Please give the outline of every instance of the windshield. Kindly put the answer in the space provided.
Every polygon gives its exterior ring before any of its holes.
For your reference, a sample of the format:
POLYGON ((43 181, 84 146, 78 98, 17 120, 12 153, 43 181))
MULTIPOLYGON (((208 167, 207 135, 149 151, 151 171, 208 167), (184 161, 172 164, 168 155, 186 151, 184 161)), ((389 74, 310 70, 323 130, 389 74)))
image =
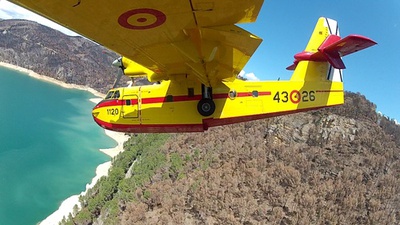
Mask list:
POLYGON ((107 101, 107 99, 111 99, 114 93, 114 91, 109 91, 105 98, 107 101))
POLYGON ((105 98, 105 100, 112 99, 118 99, 120 96, 120 91, 118 90, 114 91, 109 91, 105 98))

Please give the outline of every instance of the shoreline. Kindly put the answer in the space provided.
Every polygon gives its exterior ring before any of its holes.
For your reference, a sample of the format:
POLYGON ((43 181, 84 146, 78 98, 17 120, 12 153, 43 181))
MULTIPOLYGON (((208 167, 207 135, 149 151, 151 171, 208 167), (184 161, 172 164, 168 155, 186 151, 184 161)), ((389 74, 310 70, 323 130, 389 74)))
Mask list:
MULTIPOLYGON (((95 175, 92 179, 90 183, 86 184, 85 190, 80 193, 76 195, 71 196, 64 200, 62 202, 58 209, 48 216, 43 220, 36 223, 42 225, 48 225, 57 224, 62 221, 65 216, 66 219, 71 212, 72 215, 74 206, 77 205, 80 210, 79 196, 87 193, 88 189, 92 188, 102 176, 108 176, 108 172, 111 166, 111 161, 114 157, 124 150, 123 147, 124 142, 128 140, 129 136, 123 133, 116 132, 107 130, 104 129, 106 135, 117 142, 117 144, 115 147, 107 149, 99 149, 99 151, 109 156, 110 160, 97 166, 95 175)), ((105 95, 97 91, 92 88, 86 86, 73 84, 68 84, 50 77, 38 74, 34 71, 4 62, 0 62, 0 67, 3 67, 21 72, 29 76, 39 80, 44 81, 69 89, 76 89, 90 92, 97 97, 89 99, 92 102, 97 103, 103 99, 105 95)))
MULTIPOLYGON (((79 194, 70 196, 62 202, 58 209, 51 214, 43 220, 37 224, 44 225, 50 225, 57 224, 62 221, 64 217, 68 219, 69 213, 73 214, 73 210, 75 205, 77 205, 80 211, 81 208, 79 200, 79 197, 86 194, 88 190, 94 186, 100 178, 104 176, 108 176, 108 172, 111 167, 111 160, 97 166, 96 171, 96 175, 92 179, 91 183, 86 184, 85 192, 84 190, 79 194)), ((129 136, 123 133, 116 132, 107 130, 104 130, 106 135, 113 139, 117 142, 117 146, 112 148, 104 149, 100 149, 98 150, 107 155, 112 159, 117 155, 124 150, 123 147, 124 142, 128 140, 129 136)))
POLYGON ((55 84, 64 88, 71 89, 76 89, 80 90, 87 91, 98 97, 103 98, 105 97, 105 94, 103 94, 92 88, 82 85, 72 84, 68 84, 51 77, 41 75, 31 70, 11 64, 3 62, 0 61, 0 66, 3 67, 21 72, 31 77, 44 81, 54 84, 55 84))

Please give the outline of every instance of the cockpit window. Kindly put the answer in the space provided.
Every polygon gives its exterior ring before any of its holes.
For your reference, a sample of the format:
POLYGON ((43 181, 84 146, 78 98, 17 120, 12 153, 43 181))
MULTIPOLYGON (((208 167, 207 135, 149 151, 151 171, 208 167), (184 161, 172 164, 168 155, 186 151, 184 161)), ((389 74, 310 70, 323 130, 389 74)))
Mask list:
POLYGON ((111 99, 114 93, 114 91, 109 91, 105 98, 105 100, 110 99, 111 99))
POLYGON ((105 100, 112 99, 118 99, 120 96, 120 91, 118 90, 114 91, 109 91, 105 98, 105 100))

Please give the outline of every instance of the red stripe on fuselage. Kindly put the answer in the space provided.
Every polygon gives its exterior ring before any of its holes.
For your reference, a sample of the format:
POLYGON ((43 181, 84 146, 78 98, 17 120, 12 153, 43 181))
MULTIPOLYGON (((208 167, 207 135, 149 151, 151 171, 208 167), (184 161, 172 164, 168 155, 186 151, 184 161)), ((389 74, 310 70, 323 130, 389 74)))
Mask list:
MULTIPOLYGON (((252 95, 256 94, 252 92, 241 92, 237 94, 237 97, 252 97, 250 96, 256 97, 252 95)), ((264 96, 271 95, 271 92, 258 92, 258 96, 264 96)))
MULTIPOLYGON (((172 99, 169 100, 167 96, 162 97, 146 98, 142 98, 141 100, 141 104, 153 104, 157 103, 176 102, 198 101, 201 100, 202 96, 200 95, 195 95, 193 96, 171 96, 172 99)), ((99 103, 94 107, 97 108, 113 106, 119 106, 126 105, 126 100, 110 99, 108 100, 104 100, 99 103)), ((223 93, 221 94, 213 94, 213 99, 225 99, 229 98, 228 94, 227 93, 223 93)), ((237 97, 249 97, 253 96, 253 92, 239 92, 241 93, 237 93, 237 97)), ((264 96, 271 95, 271 92, 258 92, 258 96, 264 96)), ((131 105, 138 104, 138 100, 136 99, 131 99, 131 105)))
MULTIPOLYGON (((103 100, 96 105, 95 108, 98 108, 112 106, 120 106, 124 105, 125 101, 126 100, 111 99, 107 99, 109 100, 103 100)), ((137 100, 136 103, 137 105, 137 100)))

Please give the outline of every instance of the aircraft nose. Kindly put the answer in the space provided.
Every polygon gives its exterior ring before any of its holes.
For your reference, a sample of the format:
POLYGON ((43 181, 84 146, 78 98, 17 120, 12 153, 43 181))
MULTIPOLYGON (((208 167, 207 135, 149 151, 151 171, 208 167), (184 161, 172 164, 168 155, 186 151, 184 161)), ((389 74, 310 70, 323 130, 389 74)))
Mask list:
POLYGON ((98 105, 96 105, 92 110, 92 115, 95 120, 98 116, 99 116, 100 112, 98 108, 98 105))
POLYGON ((101 120, 103 119, 99 118, 100 113, 100 109, 95 106, 92 111, 93 120, 101 127, 105 129, 107 129, 106 124, 101 120))
POLYGON ((95 118, 97 118, 99 114, 100 113, 96 111, 92 111, 92 116, 95 118))

